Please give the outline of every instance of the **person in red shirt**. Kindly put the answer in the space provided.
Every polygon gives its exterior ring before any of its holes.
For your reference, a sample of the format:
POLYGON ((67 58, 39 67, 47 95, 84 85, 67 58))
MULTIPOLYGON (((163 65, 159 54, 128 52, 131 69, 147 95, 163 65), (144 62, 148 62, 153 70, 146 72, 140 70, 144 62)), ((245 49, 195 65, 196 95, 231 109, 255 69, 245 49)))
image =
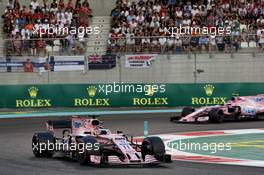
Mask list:
POLYGON ((36 41, 36 43, 37 55, 39 56, 41 52, 44 52, 44 56, 46 54, 45 51, 44 46, 45 48, 45 42, 41 37, 40 39, 36 41))
POLYGON ((65 0, 60 0, 59 3, 58 7, 59 5, 59 9, 61 9, 61 10, 65 8, 64 1, 65 0))
POLYGON ((73 10, 73 5, 72 0, 69 0, 67 4, 66 9, 71 10, 69 11, 73 10))
POLYGON ((23 17, 27 18, 28 17, 28 13, 26 7, 27 6, 23 6, 23 9, 21 11, 21 18, 25 18, 23 17))
POLYGON ((30 59, 26 59, 28 60, 24 63, 24 72, 33 72, 34 67, 30 59))

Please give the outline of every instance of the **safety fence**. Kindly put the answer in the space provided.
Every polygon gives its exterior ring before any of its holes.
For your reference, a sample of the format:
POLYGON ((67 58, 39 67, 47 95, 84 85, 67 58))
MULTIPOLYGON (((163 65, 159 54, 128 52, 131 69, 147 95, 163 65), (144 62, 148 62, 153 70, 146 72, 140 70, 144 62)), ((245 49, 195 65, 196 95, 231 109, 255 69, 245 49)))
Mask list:
POLYGON ((5 56, 36 56, 59 55, 76 55, 108 53, 127 54, 157 53, 186 54, 195 52, 200 53, 202 52, 211 54, 218 53, 237 53, 235 52, 249 53, 264 52, 264 35, 248 34, 237 34, 235 35, 222 36, 200 35, 194 35, 166 36, 136 36, 132 35, 127 37, 115 35, 108 38, 82 38, 84 39, 70 37, 60 38, 35 38, 30 39, 12 38, 5 38, 0 44, 1 48, 5 56), (92 48, 92 53, 87 53, 87 48, 92 48), (89 45, 86 43, 92 43, 89 45))

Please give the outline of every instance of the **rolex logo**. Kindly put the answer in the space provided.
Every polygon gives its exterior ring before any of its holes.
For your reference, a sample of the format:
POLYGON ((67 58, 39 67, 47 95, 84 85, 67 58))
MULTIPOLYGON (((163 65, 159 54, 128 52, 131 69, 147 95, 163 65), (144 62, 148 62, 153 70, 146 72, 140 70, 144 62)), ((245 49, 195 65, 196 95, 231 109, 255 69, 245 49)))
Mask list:
POLYGON ((29 94, 31 98, 36 98, 37 97, 38 89, 35 87, 30 87, 28 90, 29 94))
POLYGON ((211 96, 212 95, 214 90, 214 86, 210 84, 208 84, 204 86, 204 89, 207 96, 211 96))
POLYGON ((95 86, 91 86, 87 88, 88 95, 91 97, 94 97, 96 94, 97 88, 95 86))
POLYGON ((152 86, 148 86, 147 91, 146 89, 146 94, 145 95, 149 96, 153 96, 155 92, 152 86))

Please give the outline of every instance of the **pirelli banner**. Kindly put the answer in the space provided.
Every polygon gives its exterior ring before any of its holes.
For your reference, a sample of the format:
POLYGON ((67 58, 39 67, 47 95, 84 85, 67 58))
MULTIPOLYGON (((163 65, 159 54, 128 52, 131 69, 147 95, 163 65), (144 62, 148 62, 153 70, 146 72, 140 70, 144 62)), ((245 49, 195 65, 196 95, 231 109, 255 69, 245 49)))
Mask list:
POLYGON ((264 94, 264 83, 236 83, 214 84, 118 84, 112 83, 114 84, 79 84, 67 85, 63 84, 59 85, 18 85, 0 86, 0 94, 1 92, 0 105, 1 108, 38 108, 61 107, 142 107, 152 106, 163 107, 188 106, 220 105, 223 104, 233 96, 236 95, 249 95, 264 94))

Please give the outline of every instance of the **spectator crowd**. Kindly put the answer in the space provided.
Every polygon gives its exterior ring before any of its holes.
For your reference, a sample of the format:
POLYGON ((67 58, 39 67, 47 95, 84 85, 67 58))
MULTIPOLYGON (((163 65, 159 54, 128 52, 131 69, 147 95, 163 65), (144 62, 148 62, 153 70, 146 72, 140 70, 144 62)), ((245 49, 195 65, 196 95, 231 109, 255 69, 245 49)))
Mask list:
POLYGON ((78 53, 84 51, 84 35, 79 35, 78 33, 64 32, 46 32, 42 35, 40 35, 41 30, 48 30, 51 28, 72 28, 88 27, 88 18, 93 13, 87 0, 66 0, 32 0, 27 4, 22 4, 17 0, 9 0, 9 1, 2 16, 3 20, 3 31, 5 35, 5 41, 6 54, 11 54, 20 55, 24 54, 33 55, 45 54, 47 49, 58 49, 58 51, 64 51, 64 48, 70 52, 74 51, 78 53))
POLYGON ((117 0, 115 8, 111 11, 112 23, 112 28, 109 37, 109 51, 112 52, 142 52, 146 51, 155 52, 161 52, 172 51, 180 53, 189 51, 191 49, 195 49, 199 51, 204 51, 213 50, 229 52, 232 50, 236 51, 242 48, 258 47, 258 49, 264 51, 264 0, 177 0, 117 0), (167 29, 174 27, 180 28, 180 26, 198 27, 201 28, 205 27, 210 28, 214 27, 217 29, 221 27, 230 28, 230 34, 201 35, 196 32, 184 35, 172 35, 167 29))

